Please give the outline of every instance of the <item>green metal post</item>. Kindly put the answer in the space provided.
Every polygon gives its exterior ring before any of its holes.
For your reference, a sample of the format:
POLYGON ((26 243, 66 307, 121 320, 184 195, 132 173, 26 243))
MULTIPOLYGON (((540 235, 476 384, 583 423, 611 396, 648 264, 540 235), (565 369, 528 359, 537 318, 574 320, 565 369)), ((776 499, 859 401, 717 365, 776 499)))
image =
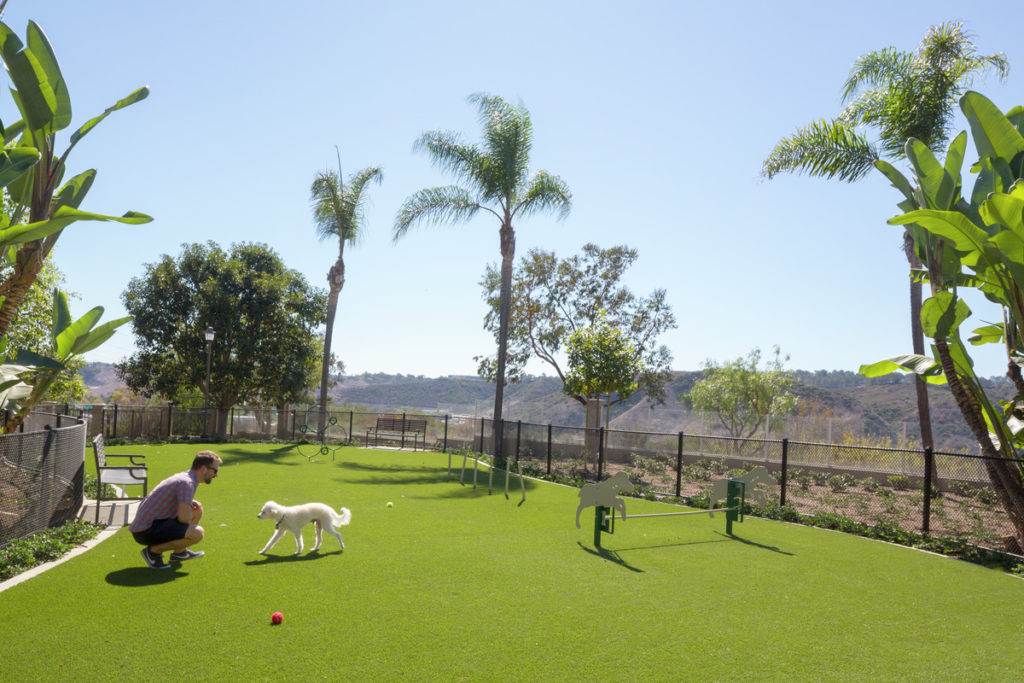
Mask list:
POLYGON ((745 483, 737 479, 729 479, 727 484, 726 519, 726 531, 728 535, 732 535, 732 523, 737 520, 742 521, 740 516, 744 499, 745 487, 745 483))

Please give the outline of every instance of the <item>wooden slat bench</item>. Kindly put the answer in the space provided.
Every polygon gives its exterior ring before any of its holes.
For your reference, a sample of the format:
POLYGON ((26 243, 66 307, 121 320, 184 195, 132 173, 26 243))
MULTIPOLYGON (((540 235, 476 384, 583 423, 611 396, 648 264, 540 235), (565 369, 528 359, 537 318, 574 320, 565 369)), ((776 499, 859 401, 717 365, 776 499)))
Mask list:
POLYGON ((375 447, 382 441, 393 442, 399 442, 403 449, 410 440, 415 451, 418 445, 425 447, 425 442, 427 423, 426 418, 407 417, 400 415, 381 415, 377 417, 376 426, 366 429, 366 446, 370 447, 371 439, 375 447))
POLYGON ((105 499, 104 494, 105 484, 120 485, 122 497, 114 500, 140 500, 145 497, 148 491, 148 472, 144 455, 106 454, 103 433, 96 436, 93 440, 95 463, 98 480, 97 486, 98 490, 96 502, 96 521, 98 525, 101 503, 105 499), (142 495, 137 497, 126 497, 125 492, 125 487, 131 485, 142 485, 142 495), (109 458, 128 458, 131 464, 114 466, 106 464, 109 458))

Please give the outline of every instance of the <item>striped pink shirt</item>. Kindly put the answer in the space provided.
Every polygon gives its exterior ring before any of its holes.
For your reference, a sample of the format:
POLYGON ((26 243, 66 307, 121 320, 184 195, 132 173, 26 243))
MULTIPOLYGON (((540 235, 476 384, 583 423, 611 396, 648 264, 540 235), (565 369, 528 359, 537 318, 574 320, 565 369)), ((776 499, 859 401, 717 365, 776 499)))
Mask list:
POLYGON ((178 505, 182 502, 191 504, 198 484, 195 474, 191 469, 171 476, 159 483, 145 498, 141 503, 134 519, 129 528, 131 532, 145 531, 150 528, 154 520, 177 517, 178 505))

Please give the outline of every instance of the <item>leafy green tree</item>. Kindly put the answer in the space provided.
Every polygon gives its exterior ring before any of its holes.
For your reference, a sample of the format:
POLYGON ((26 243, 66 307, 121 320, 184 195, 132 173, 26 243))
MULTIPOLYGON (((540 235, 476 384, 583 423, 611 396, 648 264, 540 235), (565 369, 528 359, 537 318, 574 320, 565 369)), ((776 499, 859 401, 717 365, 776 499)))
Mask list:
MULTIPOLYGON (((51 336, 54 289, 63 290, 66 278, 52 260, 47 259, 17 312, 8 331, 8 343, 10 348, 28 350, 52 359, 55 352, 51 336)), ((88 389, 79 373, 86 363, 86 359, 80 355, 69 359, 53 380, 48 391, 40 400, 60 403, 82 401, 88 394, 88 389)), ((65 295, 71 298, 78 298, 74 293, 65 291, 65 295)))
POLYGON ((449 172, 466 185, 427 188, 416 192, 403 203, 396 218, 393 233, 395 241, 401 239, 413 225, 426 220, 437 222, 466 222, 483 210, 498 219, 500 248, 502 258, 499 303, 498 348, 494 376, 496 386, 493 419, 496 443, 500 443, 501 433, 503 393, 506 380, 506 360, 512 302, 511 289, 515 244, 514 220, 542 211, 556 210, 560 219, 566 217, 571 209, 571 194, 566 184, 556 176, 541 170, 528 177, 529 154, 532 144, 533 130, 529 112, 522 106, 512 106, 499 97, 477 93, 468 100, 477 105, 483 130, 483 146, 465 144, 457 133, 443 131, 424 132, 416 147, 426 150, 436 165, 449 172))
POLYGON ((10 93, 21 118, 0 128, 4 145, 0 155, 0 186, 4 202, 0 217, 0 268, 7 272, 0 283, 0 347, 5 365, 0 371, 0 405, 7 407, 7 400, 18 400, 14 417, 6 422, 6 431, 15 428, 46 392, 28 388, 27 381, 52 387, 61 363, 71 363, 80 349, 110 335, 119 322, 94 329, 103 308, 94 308, 84 318, 73 322, 59 316, 67 310, 60 307, 60 296, 55 293, 50 337, 56 341, 62 335, 59 346, 61 361, 30 352, 20 353, 6 337, 11 324, 63 230, 79 221, 117 221, 130 224, 148 223, 152 218, 132 211, 118 218, 84 211, 79 208, 95 179, 96 169, 89 169, 63 183, 68 155, 79 141, 110 114, 146 98, 149 88, 140 88, 86 122, 72 134, 63 152, 57 151, 57 134, 71 125, 72 115, 69 91, 52 48, 41 28, 30 20, 23 43, 7 25, 0 23, 0 55, 11 83, 10 93))
POLYGON ((585 452, 593 453, 595 449, 592 429, 598 429, 600 421, 600 396, 607 396, 606 407, 613 405, 612 394, 618 394, 617 402, 627 399, 635 392, 638 386, 637 379, 643 369, 639 356, 634 346, 621 329, 608 322, 602 312, 594 324, 577 330, 570 335, 566 345, 567 362, 569 370, 565 377, 563 392, 573 398, 584 397, 587 404, 597 406, 597 411, 587 410, 587 437, 585 441, 585 452))
POLYGON ((794 412, 797 406, 797 399, 791 391, 795 380, 783 368, 784 359, 777 345, 773 350, 774 358, 766 361, 761 368, 761 350, 755 347, 746 357, 721 364, 711 361, 706 361, 703 368, 703 378, 695 382, 690 392, 679 397, 695 409, 713 413, 731 437, 738 439, 750 438, 771 419, 794 412))
POLYGON ((365 187, 372 181, 380 183, 382 176, 381 168, 374 167, 366 168, 350 176, 347 187, 342 184, 339 154, 339 172, 323 171, 316 174, 310 190, 314 219, 320 239, 336 238, 338 242, 338 256, 327 277, 329 288, 321 370, 319 399, 320 411, 318 428, 323 430, 327 411, 327 393, 330 382, 330 369, 332 365, 332 340, 338 299, 345 282, 344 248, 346 243, 356 244, 361 234, 364 220, 365 187))
POLYGON ((1024 546, 1024 464, 1018 451, 1024 446, 1024 303, 1024 125, 1024 107, 1015 107, 1004 115, 990 100, 975 92, 967 92, 959 102, 966 117, 980 158, 975 167, 978 173, 969 199, 962 197, 962 166, 966 151, 966 134, 962 133, 952 142, 941 164, 926 144, 911 138, 905 146, 913 167, 913 183, 885 162, 876 165, 903 195, 900 207, 905 212, 888 222, 906 228, 924 265, 932 296, 922 306, 921 318, 923 330, 933 341, 933 358, 916 352, 861 367, 861 372, 870 377, 900 369, 932 381, 946 381, 969 428, 977 440, 990 481, 1015 530, 1016 546, 1009 549, 1019 553, 1024 546), (1008 358, 1008 375, 1017 393, 1011 401, 1001 401, 988 396, 959 330, 972 312, 958 292, 964 287, 977 289, 1002 309, 1004 322, 979 327, 969 339, 970 344, 1002 343, 1008 358))
POLYGON ((301 274, 285 267, 277 253, 265 245, 248 243, 233 245, 229 253, 212 242, 186 245, 177 260, 165 254, 158 262, 146 265, 144 275, 131 280, 121 299, 132 316, 137 352, 115 366, 129 388, 148 397, 156 394, 171 397, 200 388, 217 410, 217 435, 224 436, 227 413, 233 405, 244 403, 276 405, 297 400, 309 391, 309 369, 319 362, 321 347, 315 331, 324 321, 326 293, 309 285, 301 274), (203 334, 208 326, 214 329, 209 386, 206 375, 206 342, 203 334))
MULTIPOLYGON (((553 252, 533 248, 519 262, 513 273, 511 318, 509 328, 507 375, 513 383, 520 378, 530 358, 537 358, 551 366, 563 382, 568 380, 560 359, 561 351, 572 334, 599 324, 603 317, 630 343, 637 371, 634 380, 651 402, 663 402, 667 383, 671 380, 671 354, 666 346, 657 344, 658 336, 677 325, 663 289, 656 290, 648 297, 637 297, 620 282, 624 272, 637 260, 638 252, 626 246, 603 249, 588 243, 579 254, 560 261, 553 252)), ((498 336, 500 273, 489 266, 481 283, 490 308, 484 326, 498 336)), ((494 358, 478 357, 480 375, 491 378, 495 369, 494 358)), ((585 406, 588 395, 578 392, 566 392, 585 406)))
MULTIPOLYGON (((778 143, 763 164, 762 176, 769 179, 782 172, 806 172, 813 176, 855 181, 865 177, 883 156, 896 160, 904 158, 904 143, 914 137, 933 150, 940 150, 948 139, 957 99, 970 85, 975 75, 991 70, 1004 78, 1008 71, 1008 60, 1004 54, 978 55, 971 36, 960 21, 930 27, 921 43, 914 52, 901 51, 891 47, 865 54, 856 60, 843 88, 843 102, 848 105, 835 120, 821 120, 803 128, 778 143), (878 132, 877 144, 858 131, 858 126, 868 126, 878 132)), ((923 334, 920 325, 922 293, 919 278, 910 279, 910 310, 914 353, 924 354, 923 334)), ((930 412, 925 384, 919 378, 916 383, 922 445, 932 446, 930 412)), ((909 234, 904 234, 904 249, 911 271, 918 271, 922 267, 909 234)))

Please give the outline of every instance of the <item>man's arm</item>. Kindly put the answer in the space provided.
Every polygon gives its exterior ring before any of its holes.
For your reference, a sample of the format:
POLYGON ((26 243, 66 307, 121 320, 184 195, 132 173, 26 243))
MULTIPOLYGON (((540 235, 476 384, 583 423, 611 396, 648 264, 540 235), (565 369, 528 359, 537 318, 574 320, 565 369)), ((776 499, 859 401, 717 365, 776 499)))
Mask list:
POLYGON ((178 502, 177 515, 178 522, 179 521, 186 524, 190 524, 192 520, 193 510, 193 506, 191 502, 178 502))

